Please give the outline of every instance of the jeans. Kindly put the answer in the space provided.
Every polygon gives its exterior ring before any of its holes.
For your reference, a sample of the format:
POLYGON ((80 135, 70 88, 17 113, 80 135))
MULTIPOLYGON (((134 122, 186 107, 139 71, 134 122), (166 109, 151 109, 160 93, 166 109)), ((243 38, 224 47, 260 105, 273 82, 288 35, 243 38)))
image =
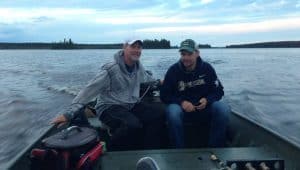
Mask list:
MULTIPOLYGON (((191 113, 184 112, 180 105, 176 104, 169 104, 166 109, 166 118, 168 123, 168 127, 171 143, 175 148, 185 148, 184 139, 184 124, 183 126, 184 118, 191 114, 196 114, 200 116, 201 121, 210 121, 210 128, 208 144, 209 147, 224 147, 226 140, 226 130, 229 120, 229 115, 231 111, 229 106, 225 102, 221 101, 216 101, 211 104, 207 106, 204 110, 191 113)), ((192 119, 193 123, 198 123, 200 120, 198 119, 192 119)))

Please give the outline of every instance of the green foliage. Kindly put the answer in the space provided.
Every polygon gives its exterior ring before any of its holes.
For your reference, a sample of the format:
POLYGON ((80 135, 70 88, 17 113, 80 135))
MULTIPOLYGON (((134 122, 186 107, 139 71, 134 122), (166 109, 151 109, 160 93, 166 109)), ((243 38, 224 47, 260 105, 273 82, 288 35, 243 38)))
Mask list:
MULTIPOLYGON (((40 42, 34 43, 0 43, 0 49, 120 49, 124 46, 123 45, 122 43, 110 44, 78 44, 73 42, 71 38, 69 39, 64 38, 63 41, 48 43, 38 43, 40 42)), ((169 40, 163 39, 160 40, 156 39, 152 40, 148 39, 144 40, 143 41, 143 48, 146 49, 163 49, 178 48, 178 46, 171 46, 171 44, 169 40)), ((203 45, 199 44, 199 48, 211 48, 211 46, 207 44, 203 45)))
POLYGON ((211 45, 207 44, 200 44, 199 43, 198 48, 211 48, 211 45))
POLYGON ((76 45, 72 42, 71 38, 67 41, 65 38, 63 42, 55 43, 54 42, 51 46, 51 49, 77 49, 76 45))
POLYGON ((171 48, 170 41, 169 41, 165 39, 158 40, 156 39, 152 40, 146 39, 147 40, 143 40, 143 48, 148 49, 169 49, 171 48))

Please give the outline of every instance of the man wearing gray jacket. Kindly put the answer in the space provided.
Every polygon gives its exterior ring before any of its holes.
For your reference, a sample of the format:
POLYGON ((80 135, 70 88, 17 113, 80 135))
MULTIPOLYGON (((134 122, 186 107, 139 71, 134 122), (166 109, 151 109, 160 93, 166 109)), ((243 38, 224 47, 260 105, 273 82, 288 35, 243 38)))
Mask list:
POLYGON ((141 102, 140 95, 140 83, 146 82, 154 80, 145 70, 141 63, 139 61, 141 54, 143 42, 137 39, 133 39, 125 42, 123 49, 116 53, 113 61, 103 65, 98 75, 83 89, 79 93, 74 99, 68 112, 55 118, 52 123, 59 125, 67 123, 75 117, 74 113, 76 112, 88 103, 96 99, 97 101, 95 107, 96 113, 100 120, 109 127, 111 134, 111 147, 112 147, 118 150, 125 150, 130 148, 130 146, 134 146, 137 139, 138 134, 143 134, 144 148, 149 149, 159 148, 160 144, 160 140, 159 133, 163 127, 164 121, 164 117, 163 113, 147 104, 141 102))

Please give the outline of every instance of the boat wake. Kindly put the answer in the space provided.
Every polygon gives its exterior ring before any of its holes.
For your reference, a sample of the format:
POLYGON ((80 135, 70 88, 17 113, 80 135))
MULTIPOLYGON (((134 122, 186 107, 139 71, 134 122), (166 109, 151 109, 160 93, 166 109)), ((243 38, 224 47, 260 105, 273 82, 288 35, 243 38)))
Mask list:
POLYGON ((75 96, 79 93, 80 89, 76 87, 64 87, 58 86, 52 85, 54 86, 49 86, 48 85, 47 90, 51 91, 58 92, 71 95, 74 96, 75 96))

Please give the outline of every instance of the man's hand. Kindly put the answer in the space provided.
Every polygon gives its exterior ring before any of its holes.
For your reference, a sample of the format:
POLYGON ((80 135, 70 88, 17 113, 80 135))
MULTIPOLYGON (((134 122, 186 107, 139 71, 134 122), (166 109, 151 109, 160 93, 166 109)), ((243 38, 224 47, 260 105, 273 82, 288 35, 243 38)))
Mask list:
POLYGON ((183 101, 181 104, 181 106, 185 112, 191 112, 195 111, 195 107, 194 106, 191 102, 187 101, 183 101))
POLYGON ((206 98, 201 98, 199 101, 200 105, 194 107, 198 110, 202 110, 206 108, 208 102, 206 98))
POLYGON ((57 125, 58 128, 66 124, 67 122, 68 124, 68 122, 65 116, 64 115, 60 115, 58 116, 51 121, 51 124, 53 124, 57 125))

